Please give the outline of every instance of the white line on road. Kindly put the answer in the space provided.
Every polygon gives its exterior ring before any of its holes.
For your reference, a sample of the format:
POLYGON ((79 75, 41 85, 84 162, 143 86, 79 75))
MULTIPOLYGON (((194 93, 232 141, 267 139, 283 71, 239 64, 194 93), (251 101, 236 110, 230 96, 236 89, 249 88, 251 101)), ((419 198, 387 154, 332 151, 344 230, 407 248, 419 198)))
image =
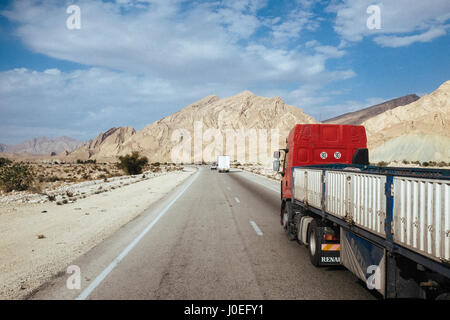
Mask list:
POLYGON ((263 233, 261 230, 254 221, 250 221, 250 223, 255 231, 260 237, 261 235, 262 237, 263 233))
POLYGON ((240 203, 240 201, 238 197, 236 197, 234 198, 237 203, 240 203))
POLYGON ((124 249, 118 257, 114 259, 102 273, 96 277, 92 283, 75 299, 77 300, 85 300, 93 291, 107 276, 117 265, 139 242, 150 230, 158 221, 168 210, 180 197, 190 186, 195 180, 200 172, 198 171, 192 179, 162 211, 143 231, 137 238, 124 249))

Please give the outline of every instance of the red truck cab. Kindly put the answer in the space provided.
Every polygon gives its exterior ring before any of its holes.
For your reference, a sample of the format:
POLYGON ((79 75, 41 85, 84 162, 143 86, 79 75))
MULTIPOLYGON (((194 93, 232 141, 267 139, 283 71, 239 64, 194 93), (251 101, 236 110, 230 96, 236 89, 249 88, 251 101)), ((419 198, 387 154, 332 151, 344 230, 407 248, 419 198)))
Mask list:
POLYGON ((284 154, 282 163, 283 167, 282 171, 281 196, 284 201, 292 199, 292 168, 296 166, 304 166, 339 163, 346 164, 350 164, 355 163, 364 164, 368 163, 367 140, 364 126, 354 125, 316 124, 297 124, 290 132, 286 140, 286 149, 279 150, 284 154))
POLYGON ((364 126, 355 125, 314 124, 297 124, 290 132, 286 140, 286 148, 275 152, 274 170, 278 172, 282 163, 280 223, 287 233, 290 240, 296 239, 309 247, 311 261, 315 266, 322 265, 340 265, 340 230, 333 225, 327 224, 304 208, 297 206, 292 198, 292 184, 293 168, 301 166, 311 166, 337 164, 351 164, 368 165, 368 159, 367 140, 364 126), (280 161, 280 154, 284 154, 280 161))

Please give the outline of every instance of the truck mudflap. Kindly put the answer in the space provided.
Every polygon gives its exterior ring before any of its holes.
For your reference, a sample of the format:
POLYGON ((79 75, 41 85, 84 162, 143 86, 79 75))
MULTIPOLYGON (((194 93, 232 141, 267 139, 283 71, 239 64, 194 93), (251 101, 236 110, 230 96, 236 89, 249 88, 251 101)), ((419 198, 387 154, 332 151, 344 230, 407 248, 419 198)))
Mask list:
POLYGON ((321 252, 320 261, 320 265, 323 266, 333 266, 340 265, 340 255, 339 251, 323 251, 321 252))
POLYGON ((340 258, 340 244, 335 242, 331 235, 327 231, 328 227, 320 227, 316 229, 319 233, 320 245, 318 249, 319 253, 319 262, 318 260, 320 266, 334 266, 341 265, 340 258))
POLYGON ((384 297, 386 290, 386 254, 385 249, 381 248, 366 240, 352 233, 348 232, 341 228, 340 235, 341 248, 340 252, 341 262, 344 266, 363 281, 364 281, 369 289, 374 289, 381 293, 384 297))
POLYGON ((321 246, 320 261, 320 265, 339 265, 341 264, 340 259, 340 245, 338 244, 326 244, 322 243, 321 246))

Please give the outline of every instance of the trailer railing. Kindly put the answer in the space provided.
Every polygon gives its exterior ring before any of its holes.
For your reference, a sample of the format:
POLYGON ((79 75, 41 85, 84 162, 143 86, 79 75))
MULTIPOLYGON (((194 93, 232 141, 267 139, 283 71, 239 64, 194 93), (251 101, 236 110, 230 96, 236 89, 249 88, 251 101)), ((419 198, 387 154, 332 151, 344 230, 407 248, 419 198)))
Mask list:
POLYGON ((450 278, 450 170, 438 169, 392 168, 357 165, 334 164, 293 168, 293 197, 296 202, 311 211, 328 218, 341 225, 384 247, 389 251, 400 253, 417 262, 435 271, 443 273, 450 278))

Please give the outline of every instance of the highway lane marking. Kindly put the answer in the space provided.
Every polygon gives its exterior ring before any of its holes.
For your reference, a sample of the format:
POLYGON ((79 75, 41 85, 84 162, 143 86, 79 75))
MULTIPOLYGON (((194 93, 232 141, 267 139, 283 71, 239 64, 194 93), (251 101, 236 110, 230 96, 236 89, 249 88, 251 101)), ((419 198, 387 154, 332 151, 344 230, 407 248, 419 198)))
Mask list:
POLYGON ((180 191, 177 195, 159 214, 143 231, 138 237, 134 240, 121 252, 119 256, 114 259, 103 272, 94 279, 90 284, 75 300, 85 300, 95 289, 108 275, 117 265, 120 261, 124 259, 126 256, 139 242, 151 229, 158 221, 168 210, 181 196, 190 186, 196 179, 200 171, 197 172, 190 182, 180 191))
POLYGON ((260 237, 261 235, 262 237, 263 233, 261 230, 254 221, 250 221, 250 223, 255 231, 260 237))
POLYGON ((236 197, 234 198, 237 203, 240 203, 240 201, 238 197, 236 197))

